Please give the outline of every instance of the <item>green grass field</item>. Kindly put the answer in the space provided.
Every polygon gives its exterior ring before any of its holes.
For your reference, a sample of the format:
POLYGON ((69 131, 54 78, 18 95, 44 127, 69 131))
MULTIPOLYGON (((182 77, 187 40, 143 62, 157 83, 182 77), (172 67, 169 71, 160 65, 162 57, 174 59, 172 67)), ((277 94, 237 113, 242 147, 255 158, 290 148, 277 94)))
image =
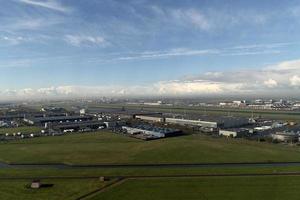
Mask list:
POLYGON ((40 133, 41 129, 40 127, 32 126, 22 126, 24 127, 8 128, 0 128, 0 135, 3 134, 9 133, 10 134, 16 133, 20 132, 24 134, 36 133, 40 133))
POLYGON ((52 136, 0 143, 0 160, 12 163, 60 163, 83 164, 123 163, 195 163, 208 162, 212 163, 221 162, 256 162, 279 161, 300 161, 300 148, 277 144, 262 143, 240 139, 212 138, 208 136, 194 135, 190 135, 151 141, 143 141, 109 132, 104 131, 95 133, 81 134, 76 134, 54 137, 52 136))
POLYGON ((31 189, 26 187, 26 185, 30 184, 30 180, 0 180, 0 199, 3 200, 63 200, 72 200, 77 198, 87 193, 95 190, 104 186, 104 183, 99 181, 98 179, 89 179, 85 180, 77 179, 69 179, 65 180, 57 179, 44 179, 46 180, 41 180, 43 184, 55 184, 51 187, 38 189, 31 189))
POLYGON ((300 177, 208 177, 203 178, 172 178, 134 179, 127 180, 121 184, 114 187, 109 190, 92 197, 91 200, 141 200, 203 200, 265 200, 269 199, 276 200, 281 200, 285 199, 292 200, 298 200, 300 193, 300 177))
MULTIPOLYGON (((208 136, 198 135, 190 135, 151 141, 143 141, 105 131, 100 132, 81 134, 72 134, 63 136, 34 138, 0 143, 0 160, 15 163, 62 163, 85 164, 120 163, 160 163, 233 162, 300 161, 300 148, 276 144, 262 143, 240 139, 213 138, 208 136)), ((97 179, 66 179, 62 177, 136 176, 195 175, 218 174, 261 173, 286 172, 300 172, 300 166, 280 167, 205 167, 163 168, 98 168, 66 169, 44 168, 0 168, 0 178, 23 178, 14 180, 0 180, 0 199, 52 199, 75 199, 80 196, 103 186, 97 179), (41 179, 46 183, 53 183, 54 187, 38 190, 31 190, 24 187, 33 178, 46 177, 53 179, 41 179)), ((129 179, 122 183, 97 194, 91 199, 131 199, 164 199, 179 199, 234 199, 288 199, 298 199, 299 192, 300 176, 272 176, 270 177, 213 177, 191 178, 129 179)))

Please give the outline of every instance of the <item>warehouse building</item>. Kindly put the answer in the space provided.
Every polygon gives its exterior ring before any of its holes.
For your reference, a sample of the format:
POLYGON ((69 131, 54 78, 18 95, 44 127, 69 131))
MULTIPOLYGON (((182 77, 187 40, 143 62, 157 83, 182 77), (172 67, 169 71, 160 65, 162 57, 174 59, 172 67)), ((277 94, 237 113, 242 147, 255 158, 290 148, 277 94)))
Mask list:
POLYGON ((293 132, 294 131, 290 132, 276 132, 276 133, 271 135, 271 136, 274 141, 283 142, 298 142, 299 140, 299 133, 297 132, 293 132))
POLYGON ((152 122, 164 123, 165 122, 165 118, 157 116, 153 116, 141 115, 136 115, 135 117, 136 119, 140 119, 145 121, 152 122))
POLYGON ((224 128, 222 129, 230 128, 234 128, 243 126, 249 124, 249 120, 246 118, 237 117, 227 116, 223 116, 219 117, 215 116, 200 116, 200 119, 198 120, 183 119, 173 118, 165 118, 165 122, 168 123, 177 124, 181 125, 194 126, 206 128, 224 128))
POLYGON ((43 125, 43 126, 47 123, 57 123, 74 122, 88 121, 92 120, 92 117, 90 116, 57 116, 55 117, 43 117, 25 118, 24 121, 26 122, 33 125, 43 125))
POLYGON ((52 128, 50 129, 61 131, 63 132, 67 130, 73 130, 70 132, 85 131, 89 131, 96 130, 100 128, 105 128, 106 126, 104 122, 98 121, 84 121, 80 122, 73 122, 63 123, 59 123, 52 125, 51 124, 45 127, 46 129, 48 128, 52 128))
POLYGON ((243 137, 245 136, 250 132, 246 129, 230 129, 224 130, 220 129, 219 131, 219 135, 227 137, 231 137, 234 138, 239 137, 243 137))
POLYGON ((181 119, 173 118, 165 118, 165 121, 166 123, 175 124, 190 126, 194 126, 205 127, 217 128, 218 125, 217 122, 204 121, 198 120, 181 119))
MULTIPOLYGON (((176 136, 182 134, 182 131, 181 131, 177 129, 164 128, 156 127, 149 125, 141 125, 133 127, 123 126, 122 127, 123 131, 124 130, 129 134, 133 136, 141 135, 145 135, 149 137, 144 137, 148 139, 150 138, 154 139, 168 137, 176 136)), ((143 138, 138 136, 137 138, 143 138)))

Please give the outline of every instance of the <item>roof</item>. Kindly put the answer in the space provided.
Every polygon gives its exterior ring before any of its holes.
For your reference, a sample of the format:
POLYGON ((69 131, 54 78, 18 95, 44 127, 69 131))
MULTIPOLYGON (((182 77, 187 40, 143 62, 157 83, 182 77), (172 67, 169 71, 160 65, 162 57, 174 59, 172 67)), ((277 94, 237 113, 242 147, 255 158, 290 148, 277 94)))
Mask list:
POLYGON ((41 117, 33 118, 29 118, 31 121, 38 122, 56 121, 75 120, 85 120, 92 119, 92 117, 90 116, 57 116, 53 117, 41 117))

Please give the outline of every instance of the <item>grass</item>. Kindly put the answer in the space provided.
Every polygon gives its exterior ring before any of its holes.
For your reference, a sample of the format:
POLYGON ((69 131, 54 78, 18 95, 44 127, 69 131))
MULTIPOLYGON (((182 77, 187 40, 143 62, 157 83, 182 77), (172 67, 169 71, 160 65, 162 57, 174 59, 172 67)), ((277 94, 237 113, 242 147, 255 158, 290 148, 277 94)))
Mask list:
MULTIPOLYGON (((72 134, 63 136, 34 138, 0 143, 0 160, 15 163, 62 163, 85 164, 120 163, 160 163, 235 162, 300 161, 300 149, 296 147, 263 143, 238 139, 212 138, 208 136, 196 135, 190 135, 151 141, 143 141, 105 131, 85 134, 72 134)), ((278 167, 271 167, 262 166, 258 167, 212 167, 158 168, 108 168, 98 169, 94 168, 70 169, 40 168, 20 168, 0 169, 0 178, 24 178, 17 180, 10 180, 0 179, 0 199, 52 199, 75 199, 80 196, 103 186, 97 179, 57 179, 61 177, 137 176, 146 175, 150 176, 169 175, 192 175, 246 173, 299 172, 300 166, 278 167), (26 189, 24 186, 29 183, 31 179, 45 176, 49 178, 41 180, 45 183, 51 183, 55 185, 50 188, 43 188, 39 190, 26 189)), ((117 199, 156 199, 171 200, 187 199, 191 200, 212 199, 246 199, 292 199, 298 199, 299 195, 300 176, 270 176, 266 177, 230 177, 172 178, 128 179, 123 183, 92 197, 93 200, 117 199)))
POLYGON ((242 200, 268 200, 266 199, 279 200, 285 199, 294 200, 298 200, 300 193, 299 189, 300 177, 207 177, 203 178, 178 178, 174 179, 172 178, 138 179, 133 179, 127 180, 123 183, 107 191, 98 194, 89 200, 107 200, 105 199, 124 200, 140 199, 147 200, 180 200, 184 199, 193 200, 242 200))
POLYGON ((7 128, 0 128, 0 135, 8 133, 11 134, 20 132, 24 134, 39 133, 40 133, 41 129, 40 127, 32 126, 23 126, 23 127, 7 128))
POLYGON ((300 149, 296 147, 285 146, 238 139, 212 138, 208 136, 192 135, 177 137, 151 141, 143 141, 119 135, 110 132, 103 131, 95 133, 66 135, 58 137, 44 137, 8 142, 0 144, 0 160, 12 163, 65 163, 78 164, 129 163, 198 163, 207 162, 211 163, 224 162, 266 162, 271 161, 275 162, 288 161, 300 161, 300 149))
POLYGON ((104 183, 99 181, 98 179, 84 179, 86 180, 72 179, 65 180, 57 179, 44 179, 46 180, 41 180, 43 184, 55 184, 51 187, 44 188, 38 189, 34 189, 26 188, 26 185, 31 183, 30 180, 0 180, 0 189, 1 187, 0 194, 1 200, 15 200, 19 199, 26 200, 41 200, 39 199, 48 200, 62 200, 60 199, 68 200, 72 200, 77 198, 87 193, 97 189, 104 186, 104 183))
POLYGON ((157 168, 97 168, 64 169, 44 168, 12 168, 8 169, 0 168, 0 178, 28 178, 49 177, 53 178, 60 177, 89 177, 112 176, 146 176, 162 176, 185 175, 197 175, 220 174, 266 174, 275 173, 300 172, 300 166, 276 167, 258 166, 260 167, 194 167, 172 168, 165 167, 157 168))

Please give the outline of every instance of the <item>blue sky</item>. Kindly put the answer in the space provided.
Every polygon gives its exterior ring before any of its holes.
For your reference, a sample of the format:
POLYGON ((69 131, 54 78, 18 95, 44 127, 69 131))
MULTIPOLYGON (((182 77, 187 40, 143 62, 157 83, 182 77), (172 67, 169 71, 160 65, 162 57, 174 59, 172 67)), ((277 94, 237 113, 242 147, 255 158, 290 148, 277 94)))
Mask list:
POLYGON ((83 95, 90 95, 139 94, 144 92, 148 95, 213 94, 225 93, 223 91, 247 93, 284 90, 294 94, 300 84, 300 10, 300 1, 264 0, 242 1, 168 0, 50 0, 0 0, 0 95, 9 97, 20 96, 67 95, 78 95, 76 91, 86 91, 83 95), (233 82, 230 78, 232 74, 243 77, 250 72, 251 76, 247 80, 233 82), (283 70, 282 65, 287 65, 283 70))

